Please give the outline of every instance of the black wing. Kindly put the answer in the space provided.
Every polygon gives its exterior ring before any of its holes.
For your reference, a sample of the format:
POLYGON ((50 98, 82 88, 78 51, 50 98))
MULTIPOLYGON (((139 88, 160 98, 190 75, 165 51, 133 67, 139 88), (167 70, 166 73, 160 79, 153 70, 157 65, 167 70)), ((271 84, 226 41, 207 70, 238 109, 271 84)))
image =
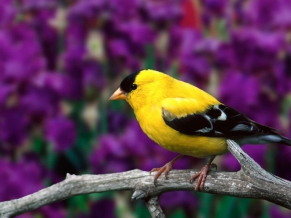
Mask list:
POLYGON ((184 134, 191 135, 197 135, 204 136, 217 137, 236 138, 248 136, 266 134, 277 134, 278 131, 269 127, 259 124, 253 121, 248 118, 243 114, 231 108, 221 104, 210 107, 205 113, 195 114, 190 114, 184 117, 177 118, 175 115, 168 111, 163 108, 162 111, 163 118, 166 124, 172 128, 184 134))

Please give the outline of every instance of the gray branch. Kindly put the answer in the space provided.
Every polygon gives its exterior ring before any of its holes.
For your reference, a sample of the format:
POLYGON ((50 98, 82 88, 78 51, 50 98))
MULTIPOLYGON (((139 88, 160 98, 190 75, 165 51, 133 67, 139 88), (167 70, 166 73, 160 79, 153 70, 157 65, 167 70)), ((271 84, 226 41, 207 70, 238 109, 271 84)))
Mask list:
MULTIPOLYGON (((127 171, 129 172, 98 175, 85 175, 77 176, 68 174, 65 180, 61 182, 24 197, 17 199, 0 203, 0 217, 10 217, 30 211, 54 202, 63 200, 76 195, 109 191, 128 190, 133 190, 132 200, 141 199, 145 199, 148 209, 153 217, 161 218, 165 217, 158 203, 158 196, 165 192, 180 190, 189 190, 193 191, 194 184, 189 183, 190 176, 197 172, 197 170, 172 170, 167 181, 162 175, 158 180, 158 185, 154 188, 153 181, 153 175, 149 175, 149 172, 138 170, 127 171)), ((240 162, 242 169, 238 172, 223 172, 211 171, 207 177, 204 192, 225 195, 249 198, 263 199, 285 207, 291 210, 291 183, 285 180, 270 174, 264 170, 255 162, 232 140, 228 140, 228 149, 236 158, 240 162)))
POLYGON ((146 205, 151 215, 151 217, 158 218, 165 218, 165 215, 162 210, 159 204, 159 196, 152 196, 154 197, 147 198, 145 199, 146 205))

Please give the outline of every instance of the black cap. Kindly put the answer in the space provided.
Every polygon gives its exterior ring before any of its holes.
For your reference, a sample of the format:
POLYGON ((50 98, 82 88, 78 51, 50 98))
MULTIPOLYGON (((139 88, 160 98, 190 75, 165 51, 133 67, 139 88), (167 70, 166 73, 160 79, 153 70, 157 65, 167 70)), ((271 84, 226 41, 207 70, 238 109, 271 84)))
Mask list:
POLYGON ((136 76, 140 73, 138 72, 134 73, 133 73, 124 78, 120 85, 120 88, 127 93, 131 92, 133 89, 132 83, 133 84, 134 84, 136 76))

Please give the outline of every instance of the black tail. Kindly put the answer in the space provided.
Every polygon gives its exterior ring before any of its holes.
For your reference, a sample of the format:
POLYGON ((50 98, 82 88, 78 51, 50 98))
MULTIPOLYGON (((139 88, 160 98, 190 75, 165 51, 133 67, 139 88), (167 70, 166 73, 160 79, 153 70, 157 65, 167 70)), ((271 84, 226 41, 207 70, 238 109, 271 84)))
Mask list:
POLYGON ((282 133, 282 132, 278 130, 271 127, 267 126, 254 122, 265 134, 266 132, 266 139, 270 140, 269 141, 269 142, 282 143, 291 146, 291 139, 288 138, 281 135, 282 133))
POLYGON ((291 146, 291 139, 288 138, 283 136, 279 136, 281 137, 281 143, 291 146))

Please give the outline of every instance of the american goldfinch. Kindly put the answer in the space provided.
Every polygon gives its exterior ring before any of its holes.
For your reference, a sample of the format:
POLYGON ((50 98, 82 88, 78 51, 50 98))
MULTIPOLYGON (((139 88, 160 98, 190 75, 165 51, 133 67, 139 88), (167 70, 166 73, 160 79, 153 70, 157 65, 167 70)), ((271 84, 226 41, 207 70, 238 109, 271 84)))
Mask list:
POLYGON ((172 167, 173 163, 178 159, 184 155, 194 156, 200 158, 209 157, 210 159, 206 165, 197 173, 190 178, 191 183, 198 177, 194 191, 203 190, 207 174, 210 168, 217 166, 211 163, 216 155, 220 155, 228 152, 226 139, 232 139, 240 145, 247 144, 280 143, 291 145, 291 140, 280 135, 278 131, 272 128, 257 123, 238 111, 221 103, 211 95, 190 84, 175 79, 163 73, 149 69, 130 74, 121 82, 120 86, 114 93, 109 100, 125 99, 131 106, 142 129, 147 136, 161 146, 171 151, 181 154, 162 167, 152 169, 151 172, 157 171, 154 180, 155 186, 158 178, 164 171, 166 178, 172 167))

